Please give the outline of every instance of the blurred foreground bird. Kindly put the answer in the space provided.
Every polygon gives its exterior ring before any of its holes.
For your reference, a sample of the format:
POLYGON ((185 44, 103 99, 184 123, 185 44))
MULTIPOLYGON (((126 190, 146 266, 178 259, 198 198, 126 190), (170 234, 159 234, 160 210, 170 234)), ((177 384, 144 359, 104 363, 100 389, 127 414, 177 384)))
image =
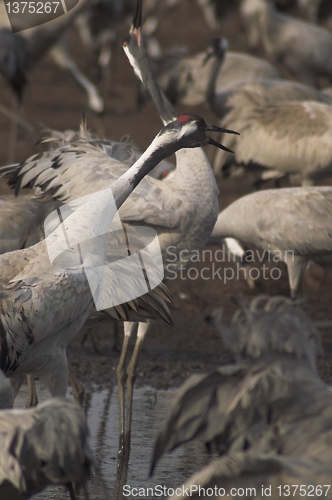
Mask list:
MULTIPOLYGON (((313 491, 332 474, 332 462, 329 445, 332 434, 332 391, 316 374, 316 356, 320 349, 320 342, 316 329, 302 309, 295 303, 286 298, 261 296, 252 300, 249 307, 241 306, 241 310, 236 313, 230 328, 223 324, 219 310, 209 319, 219 331, 226 346, 233 351, 236 361, 234 365, 224 366, 206 375, 192 375, 180 390, 166 423, 156 442, 151 471, 163 454, 192 439, 203 439, 210 450, 225 456, 214 461, 187 481, 183 487, 188 488, 192 485, 211 488, 211 498, 221 497, 213 487, 226 488, 256 487, 260 498, 262 485, 276 488, 271 497, 278 498, 287 484, 305 485, 306 490, 312 485, 313 491), (292 479, 293 483, 287 483, 287 479, 292 479), (281 490, 276 489, 281 484, 281 490)), ((242 497, 251 499, 255 494, 248 495, 244 490, 242 497)), ((324 493, 331 497, 326 481, 324 493)), ((181 487, 177 497, 182 498, 185 494, 181 487)))
POLYGON ((192 439, 202 438, 211 451, 216 450, 219 454, 227 452, 230 448, 253 447, 261 448, 269 445, 269 439, 259 439, 259 433, 264 438, 269 435, 270 424, 273 416, 280 413, 278 406, 283 399, 294 392, 303 377, 326 389, 325 385, 315 374, 316 353, 319 348, 317 332, 303 311, 294 305, 290 299, 276 297, 269 300, 263 295, 252 300, 249 309, 244 308, 236 313, 230 327, 223 324, 220 310, 216 311, 208 320, 221 334, 224 345, 233 352, 236 360, 235 365, 223 366, 208 374, 190 376, 180 390, 175 401, 170 415, 156 443, 152 465, 152 470, 161 455, 192 439), (276 406, 272 415, 272 406, 275 402, 276 406))
POLYGON ((238 500, 242 499, 249 500, 255 499, 260 500, 268 498, 275 500, 288 495, 300 500, 307 495, 318 495, 331 500, 332 494, 330 486, 331 478, 331 468, 319 465, 305 460, 299 460, 269 453, 256 454, 250 451, 233 452, 214 460, 200 471, 191 476, 182 486, 177 488, 169 500, 183 500, 189 497, 195 499, 206 497, 216 500, 229 496, 238 500))
POLYGON ((78 406, 73 402, 63 399, 54 399, 46 402, 33 409, 3 409, 12 407, 11 390, 8 382, 0 370, 0 427, 0 496, 5 500, 21 500, 26 499, 43 490, 50 485, 64 485, 68 487, 72 499, 76 498, 71 483, 81 483, 85 489, 86 482, 89 478, 94 461, 93 454, 89 444, 89 431, 83 414, 78 406))

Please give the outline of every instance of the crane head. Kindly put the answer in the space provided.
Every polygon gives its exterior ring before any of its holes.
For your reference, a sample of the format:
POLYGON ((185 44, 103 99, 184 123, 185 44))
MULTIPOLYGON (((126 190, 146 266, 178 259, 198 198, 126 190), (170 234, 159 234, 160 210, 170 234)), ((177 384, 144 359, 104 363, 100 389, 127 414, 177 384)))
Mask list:
POLYGON ((207 131, 212 131, 222 133, 240 134, 232 130, 222 128, 205 122, 203 118, 197 115, 186 114, 178 116, 177 120, 171 122, 160 131, 159 136, 161 136, 166 133, 172 134, 175 133, 186 143, 181 147, 193 148, 210 144, 215 146, 228 152, 233 153, 233 151, 215 140, 206 134, 207 131))
POLYGON ((226 38, 222 36, 217 36, 212 39, 209 44, 209 48, 207 49, 205 58, 204 59, 203 64, 204 66, 211 57, 216 57, 220 59, 224 59, 225 56, 229 46, 228 42, 226 38))

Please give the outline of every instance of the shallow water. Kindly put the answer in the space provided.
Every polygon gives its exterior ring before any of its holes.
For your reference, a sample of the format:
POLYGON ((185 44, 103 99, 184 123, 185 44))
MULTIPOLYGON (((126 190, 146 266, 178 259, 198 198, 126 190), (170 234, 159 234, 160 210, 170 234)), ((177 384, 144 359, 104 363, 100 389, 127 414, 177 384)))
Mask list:
MULTIPOLYGON (((165 418, 168 414, 175 391, 157 391, 151 388, 137 388, 134 392, 131 456, 125 493, 127 498, 166 498, 163 494, 166 489, 171 494, 171 488, 177 487, 195 471, 210 460, 205 451, 201 442, 187 444, 170 454, 165 455, 158 464, 153 478, 148 478, 148 474, 154 442, 165 418), (147 488, 157 488, 154 490, 145 491, 147 488), (138 487, 146 489, 139 491, 138 487)), ((101 480, 95 476, 89 483, 89 500, 103 500, 112 496, 116 473, 118 438, 118 408, 117 387, 112 387, 108 389, 89 388, 85 395, 87 420, 90 428, 92 445, 95 453, 96 461, 107 487, 107 494, 101 480)), ((64 488, 56 487, 51 487, 32 498, 38 500, 69 500, 69 495, 64 488)), ((37 384, 37 391, 40 402, 48 398, 48 392, 41 386, 37 384)), ((26 388, 20 394, 16 401, 15 406, 25 406, 26 388)), ((84 499, 83 493, 78 491, 78 499, 84 499)))

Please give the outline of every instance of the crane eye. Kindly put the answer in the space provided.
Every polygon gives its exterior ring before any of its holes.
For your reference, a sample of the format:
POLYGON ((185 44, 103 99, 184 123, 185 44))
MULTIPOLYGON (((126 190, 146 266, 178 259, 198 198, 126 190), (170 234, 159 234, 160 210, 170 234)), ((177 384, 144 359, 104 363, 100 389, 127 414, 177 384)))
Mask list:
POLYGON ((200 127, 203 125, 204 120, 203 119, 200 119, 196 120, 196 124, 199 128, 200 127))

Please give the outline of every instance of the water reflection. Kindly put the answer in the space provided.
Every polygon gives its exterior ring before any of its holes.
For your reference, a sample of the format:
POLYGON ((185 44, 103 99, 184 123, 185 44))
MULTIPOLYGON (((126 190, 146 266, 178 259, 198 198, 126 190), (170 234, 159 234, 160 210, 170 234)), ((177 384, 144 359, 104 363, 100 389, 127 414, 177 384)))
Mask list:
MULTIPOLYGON (((210 460, 205 451, 201 442, 190 443, 163 457, 157 467, 153 478, 148 478, 148 474, 154 442, 164 420, 168 414, 175 391, 157 391, 151 388, 137 388, 134 392, 132 442, 126 491, 128 494, 127 498, 164 498, 163 492, 167 489, 174 488, 183 482, 190 474, 199 469, 210 460), (150 489, 147 496, 142 496, 144 491, 138 488, 154 488, 154 496, 150 489)), ((92 443, 98 468, 101 472, 106 484, 107 494, 102 480, 95 476, 90 482, 88 488, 91 500, 100 500, 111 499, 116 473, 118 438, 118 410, 117 387, 112 387, 107 389, 92 387, 86 391, 86 414, 91 433, 92 443)), ((69 495, 63 487, 51 487, 33 498, 37 500, 69 500, 69 495)), ((40 402, 48 398, 48 391, 39 384, 37 390, 40 402)), ((26 388, 20 394, 16 401, 15 406, 24 406, 26 398, 26 388)), ((78 499, 84 499, 83 493, 78 491, 78 499)))

